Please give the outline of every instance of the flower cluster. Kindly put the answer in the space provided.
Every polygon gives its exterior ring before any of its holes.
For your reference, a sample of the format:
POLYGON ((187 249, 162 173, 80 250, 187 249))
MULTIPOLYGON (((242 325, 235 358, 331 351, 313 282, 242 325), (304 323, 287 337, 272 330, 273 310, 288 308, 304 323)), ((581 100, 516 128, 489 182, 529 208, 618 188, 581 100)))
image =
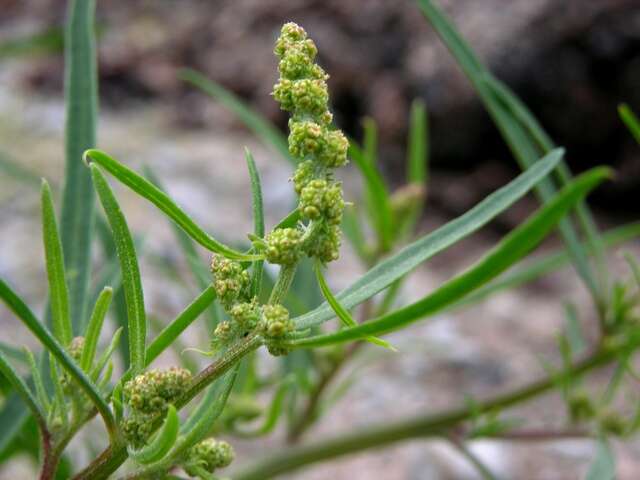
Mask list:
POLYGON ((213 285, 219 300, 226 308, 230 308, 238 299, 242 297, 250 283, 249 273, 244 269, 240 263, 226 258, 222 255, 214 254, 211 261, 211 270, 214 280, 213 285))
POLYGON ((334 180, 332 169, 343 166, 347 163, 348 140, 341 131, 331 128, 332 115, 328 108, 329 97, 326 81, 328 76, 321 67, 314 63, 317 53, 316 46, 303 29, 294 23, 288 23, 283 26, 274 50, 279 60, 280 79, 274 87, 273 96, 279 102, 282 109, 291 113, 289 124, 290 133, 288 139, 290 154, 301 161, 292 178, 295 190, 299 197, 299 210, 301 219, 315 224, 314 228, 276 229, 265 238, 267 262, 288 265, 297 262, 303 252, 307 255, 328 262, 338 258, 341 233, 339 227, 344 206, 341 183, 334 180))
POLYGON ((123 395, 125 403, 129 408, 131 414, 122 422, 122 429, 127 439, 135 446, 142 445, 152 432, 153 421, 164 414, 169 405, 179 398, 186 389, 192 377, 190 372, 182 368, 172 367, 166 370, 154 369, 139 375, 124 384, 123 395))
MULTIPOLYGON (((67 349, 70 356, 79 364, 81 359, 84 346, 85 342, 85 338, 81 336, 78 336, 73 338, 67 349)), ((61 377, 61 384, 63 388, 64 393, 68 395, 72 395, 79 390, 74 388, 74 384, 72 379, 68 372, 64 371, 61 377)))
POLYGON ((209 473, 213 473, 216 469, 227 467, 231 464, 235 456, 233 449, 229 443, 212 438, 208 438, 193 446, 187 453, 187 458, 183 465, 185 471, 189 476, 203 478, 202 471, 209 473))

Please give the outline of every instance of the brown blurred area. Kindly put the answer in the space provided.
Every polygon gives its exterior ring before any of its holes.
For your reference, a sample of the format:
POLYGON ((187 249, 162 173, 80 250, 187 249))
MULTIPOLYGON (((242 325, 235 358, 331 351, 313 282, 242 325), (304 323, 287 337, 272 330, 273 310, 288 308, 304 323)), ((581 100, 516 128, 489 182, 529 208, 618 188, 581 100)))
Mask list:
MULTIPOLYGON (((242 97, 284 129, 286 118, 269 95, 277 73, 271 45, 283 21, 293 20, 304 26, 319 46, 321 63, 330 74, 330 90, 338 124, 357 139, 360 134, 362 116, 374 117, 379 127, 382 168, 392 182, 400 183, 404 172, 404 150, 410 101, 417 97, 425 99, 430 115, 433 179, 430 191, 430 204, 453 214, 461 212, 513 175, 517 167, 469 84, 412 1, 358 0, 255 0, 195 1, 110 0, 97 2, 100 55, 100 88, 103 108, 130 109, 144 102, 163 102, 173 105, 173 121, 178 128, 242 127, 230 115, 212 114, 201 94, 179 80, 175 72, 181 67, 193 67, 242 97)), ((640 187, 640 165, 637 147, 618 119, 616 108, 621 100, 640 111, 640 2, 636 0, 441 0, 441 4, 490 68, 523 98, 559 145, 567 146, 569 163, 576 172, 604 162, 618 169, 618 181, 603 188, 593 198, 596 206, 615 215, 638 212, 640 205, 634 198, 640 187)), ((62 27, 66 2, 59 0, 0 0, 0 39, 4 40, 62 27)), ((22 87, 47 94, 62 93, 62 56, 60 52, 38 57, 22 76, 22 87)))

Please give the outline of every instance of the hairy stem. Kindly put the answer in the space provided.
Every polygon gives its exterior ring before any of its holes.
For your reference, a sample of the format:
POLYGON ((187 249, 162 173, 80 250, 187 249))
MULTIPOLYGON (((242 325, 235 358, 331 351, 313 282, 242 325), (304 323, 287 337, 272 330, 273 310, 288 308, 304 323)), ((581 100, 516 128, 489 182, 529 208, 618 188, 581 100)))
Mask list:
POLYGON ((270 304, 277 304, 282 302, 286 295, 292 283, 297 267, 296 263, 293 265, 283 265, 281 266, 277 280, 271 292, 268 302, 270 304))
MULTIPOLYGON (((420 415, 395 422, 367 428, 351 433, 344 434, 311 444, 294 447, 279 451, 239 472, 233 476, 234 480, 264 480, 319 461, 346 455, 371 448, 375 448, 401 441, 429 436, 441 436, 470 418, 478 412, 482 413, 515 405, 552 389, 558 376, 546 377, 516 390, 487 400, 472 408, 466 407, 448 410, 440 413, 420 415)), ((617 351, 601 349, 563 372, 560 376, 575 376, 609 363, 615 358, 617 351)))

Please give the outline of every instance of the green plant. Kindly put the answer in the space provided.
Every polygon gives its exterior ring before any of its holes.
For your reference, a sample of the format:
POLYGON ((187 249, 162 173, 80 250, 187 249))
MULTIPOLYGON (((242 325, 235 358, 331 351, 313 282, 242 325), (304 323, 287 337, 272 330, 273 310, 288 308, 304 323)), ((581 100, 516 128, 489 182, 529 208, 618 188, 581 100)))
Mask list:
MULTIPOLYGON (((599 317, 600 336, 592 348, 580 347, 581 332, 572 309, 567 308, 568 328, 560 337, 561 367, 550 367, 549 376, 502 395, 441 413, 420 415, 319 442, 292 446, 236 470, 235 479, 263 479, 326 459, 406 439, 431 436, 448 439, 488 479, 492 475, 465 446, 474 439, 535 436, 503 421, 497 413, 552 389, 562 392, 576 430, 544 432, 550 439, 568 432, 599 437, 600 447, 590 478, 612 477, 612 462, 606 438, 632 435, 640 425, 640 413, 626 421, 610 406, 625 376, 636 376, 630 361, 640 342, 637 313, 640 268, 631 256, 627 258, 636 283, 613 280, 606 270, 605 248, 640 235, 640 225, 632 224, 600 236, 583 199, 612 173, 601 166, 573 178, 562 162, 564 152, 553 144, 523 104, 481 65, 450 23, 429 0, 417 2, 472 81, 524 171, 465 214, 426 235, 414 238, 427 189, 427 120, 425 106, 417 100, 412 107, 408 152, 407 185, 392 193, 376 169, 376 125, 366 119, 362 147, 332 125, 325 71, 315 63, 316 47, 301 26, 285 23, 275 47, 281 76, 272 93, 290 118, 288 139, 233 96, 193 71, 182 76, 228 104, 245 122, 296 166, 291 180, 299 202, 291 213, 266 233, 260 177, 250 151, 245 152, 252 188, 254 227, 247 246, 226 245, 208 233, 166 194, 151 171, 141 175, 94 147, 96 98, 95 54, 92 36, 93 2, 71 1, 66 43, 68 72, 67 170, 60 233, 49 185, 43 181, 41 192, 43 236, 51 305, 41 321, 5 281, 0 281, 0 297, 46 349, 40 358, 0 344, 0 369, 9 390, 0 418, 14 418, 0 435, 0 453, 19 448, 18 432, 25 432, 30 416, 40 433, 41 478, 101 479, 113 475, 129 458, 124 478, 165 478, 179 468, 193 478, 212 479, 235 459, 232 444, 211 436, 252 437, 268 434, 285 418, 289 442, 296 443, 332 403, 327 391, 341 368, 366 344, 394 349, 380 337, 447 309, 464 306, 558 268, 570 260, 591 294, 599 317), (158 208, 175 224, 177 241, 202 292, 147 342, 148 319, 138 264, 140 250, 105 175, 109 175, 158 208), (534 188, 543 204, 475 263, 414 303, 396 308, 403 281, 414 268, 483 227, 534 188), (214 358, 199 373, 180 366, 162 370, 148 368, 162 352, 178 344, 181 333, 207 311, 208 345, 188 345, 214 358), (109 445, 86 466, 70 475, 61 459, 69 442, 97 414, 102 418, 109 445), (368 271, 343 291, 333 295, 322 271, 339 256, 342 230, 368 271), (106 274, 111 283, 93 296, 87 286, 94 221, 106 254, 106 274), (346 203, 335 172, 351 158, 361 173, 365 185, 363 202, 346 203), (601 401, 593 402, 580 382, 587 373, 608 363, 618 366, 601 401), (566 243, 566 250, 514 267, 558 227, 566 243), (262 346, 281 359, 282 375, 264 379, 257 368, 255 351, 262 346), (100 335, 112 302, 120 313, 113 318, 120 327, 107 347, 99 348, 100 335), (118 372, 111 360, 125 331, 124 371, 118 372), (213 254, 209 272, 199 261, 194 242, 213 254), (273 391, 271 403, 266 409, 255 398, 261 391, 273 391), (31 374, 26 381, 12 365, 23 362, 31 374), (279 265, 278 277, 270 278, 263 262, 279 265), (93 206, 95 191, 105 215, 96 217, 93 206), (340 321, 336 329, 323 325, 335 318, 340 321), (95 298, 92 315, 86 314, 91 297, 95 298), (365 220, 375 235, 367 239, 365 220), (190 403, 202 393, 197 407, 190 403), (190 410, 183 420, 177 413, 190 410), (358 320, 350 313, 358 307, 358 320)), ((620 112, 634 134, 638 125, 628 110, 620 112)))

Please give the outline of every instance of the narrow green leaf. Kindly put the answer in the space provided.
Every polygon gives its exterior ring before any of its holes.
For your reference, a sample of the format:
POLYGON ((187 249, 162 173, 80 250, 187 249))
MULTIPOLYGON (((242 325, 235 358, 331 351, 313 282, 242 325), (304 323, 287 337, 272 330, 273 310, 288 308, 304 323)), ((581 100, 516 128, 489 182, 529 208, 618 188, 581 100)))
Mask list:
POLYGON ((95 355, 100 334, 102 330, 103 322, 110 305, 113 293, 112 287, 105 287, 100 294, 94 307, 85 335, 85 340, 80 363, 81 368, 86 372, 90 371, 95 355))
POLYGON ((109 361, 113 353, 118 346, 123 331, 123 327, 119 327, 115 332, 108 346, 99 357, 89 374, 90 378, 95 382, 98 380, 102 371, 109 361))
POLYGON ((82 165, 82 155, 85 150, 95 146, 98 101, 97 70, 94 27, 95 0, 72 0, 68 4, 65 44, 65 95, 66 115, 65 138, 65 175, 61 219, 61 237, 69 286, 71 316, 75 332, 82 332, 84 328, 88 286, 91 262, 91 241, 93 228, 95 207, 93 187, 89 173, 82 165))
POLYGON ((640 144, 640 121, 628 105, 623 103, 619 105, 618 110, 620 117, 627 127, 632 134, 636 141, 640 144))
POLYGON ((10 364, 2 352, 0 352, 0 371, 11 384, 16 392, 17 392, 24 401, 41 428, 46 428, 45 414, 38 402, 26 384, 10 364))
POLYGON ((49 352, 53 354, 63 367, 78 384, 91 401, 96 407, 98 411, 103 418, 110 435, 114 435, 116 430, 115 421, 109 408, 94 384, 84 373, 44 325, 39 322, 31 311, 27 306, 11 289, 1 278, 0 281, 0 297, 14 313, 36 337, 49 352))
POLYGON ((637 259, 633 257, 633 255, 629 252, 624 252, 623 255, 631 271, 636 284, 639 290, 640 288, 640 264, 637 259))
POLYGON ((138 450, 128 448, 129 456, 139 463, 146 465, 161 460, 171 449, 174 445, 178 437, 179 429, 179 419, 176 408, 172 405, 169 405, 163 425, 149 444, 138 450))
POLYGON ((28 362, 27 355, 24 351, 6 343, 0 341, 0 351, 5 357, 9 359, 18 361, 23 364, 27 364, 28 362))
MULTIPOLYGON (((567 250, 562 249, 557 252, 538 256, 514 270, 483 286, 449 308, 467 307, 487 298, 492 295, 503 291, 512 289, 532 281, 567 265, 572 260, 567 250)), ((640 222, 625 225, 605 232, 602 237, 604 246, 608 248, 623 243, 640 236, 640 222)))
POLYGON ((38 365, 32 352, 26 347, 24 347, 24 352, 26 356, 30 370, 32 380, 33 380, 37 398, 42 410, 46 411, 50 410, 51 406, 48 394, 43 381, 39 366, 38 365))
POLYGON ((614 480, 616 477, 616 473, 615 458, 611 449, 611 448, 604 438, 598 439, 597 449, 595 457, 588 470, 585 480, 614 480))
MULTIPOLYGON (((315 264, 316 277, 321 290, 325 298, 345 327, 354 327, 358 325, 349 312, 337 300, 332 293, 322 272, 322 265, 318 260, 315 264)), ((364 339, 373 344, 389 349, 393 351, 397 351, 391 344, 381 339, 371 336, 369 336, 364 339)))
POLYGON ((381 248, 385 251, 391 247, 392 236, 393 232, 392 215, 389 192, 384 181, 380 175, 365 154, 355 142, 351 139, 348 154, 360 171, 364 180, 367 204, 369 213, 378 236, 381 248))
POLYGON ((143 370, 144 366, 146 338, 146 317, 143 292, 135 248, 126 220, 109 185, 97 166, 91 164, 91 169, 95 188, 97 192, 111 228, 121 269, 123 287, 125 295, 127 310, 130 362, 131 368, 135 374, 143 370))
MULTIPOLYGON (((265 234, 264 214, 261 183, 259 173, 252 155, 249 150, 245 147, 245 156, 250 178, 252 194, 252 201, 254 224, 254 234, 258 237, 262 238, 265 234)), ((263 267, 264 261, 260 260, 252 264, 251 297, 259 296, 261 288, 263 267)))
POLYGON ((219 253, 228 258, 243 261, 260 260, 261 256, 243 254, 219 242, 208 234, 199 226, 163 192, 143 177, 100 150, 91 149, 85 152, 85 158, 90 165, 94 162, 102 167, 122 183, 132 190, 148 200, 175 222, 179 226, 192 238, 208 250, 219 253))
POLYGON ((50 187, 43 178, 41 190, 42 223, 43 239, 47 274, 49 286, 52 324, 53 332, 60 343, 66 346, 70 344, 73 337, 73 331, 69 308, 69 300, 65 272, 62 245, 58 233, 58 229, 50 187))
POLYGON ((521 259, 541 242, 553 229, 560 219, 570 211, 578 201, 605 179, 612 175, 608 168, 596 168, 580 176, 565 188, 550 202, 543 206, 525 222, 503 238, 501 242, 480 260, 463 273, 447 281, 438 289, 415 303, 371 321, 336 332, 293 341, 290 346, 313 347, 328 345, 361 338, 371 335, 380 335, 399 329, 426 316, 432 315, 458 300, 495 277, 521 259))
POLYGON ((148 365, 164 351, 215 299, 216 295, 213 286, 211 284, 171 322, 165 327, 149 345, 146 352, 145 365, 148 365))
POLYGON ((62 381, 61 374, 54 356, 50 352, 49 357, 49 363, 50 375, 53 386, 54 394, 54 405, 49 413, 51 415, 55 415, 56 410, 62 422, 63 428, 68 427, 68 410, 62 385, 62 381))
POLYGON ((264 117, 254 110, 238 97, 223 87, 208 79, 200 73, 189 69, 182 69, 179 74, 181 79, 190 83, 221 103, 230 110, 251 130, 264 142, 268 145, 270 145, 292 164, 297 164, 296 160, 290 155, 286 136, 276 128, 264 117))
MULTIPOLYGON (((563 154, 563 150, 555 150, 511 182, 490 195, 466 213, 429 234, 421 238, 375 266, 349 287, 335 296, 346 309, 350 309, 384 289, 408 273, 421 263, 479 229, 523 196, 538 182, 555 167, 563 154)), ((302 329, 319 324, 333 317, 333 311, 327 302, 314 310, 295 319, 297 328, 302 329)))
POLYGON ((578 316, 577 310, 574 304, 570 303, 565 303, 565 325, 566 337, 570 351, 575 356, 580 357, 586 349, 587 345, 578 316))
POLYGON ((407 183, 417 183, 422 185, 426 185, 428 177, 428 133, 429 135, 425 104, 422 100, 417 99, 412 102, 408 142, 407 161, 408 166, 407 175, 407 183))
POLYGON ((273 229, 286 228, 294 228, 300 219, 300 213, 297 208, 292 211, 279 222, 273 229))

